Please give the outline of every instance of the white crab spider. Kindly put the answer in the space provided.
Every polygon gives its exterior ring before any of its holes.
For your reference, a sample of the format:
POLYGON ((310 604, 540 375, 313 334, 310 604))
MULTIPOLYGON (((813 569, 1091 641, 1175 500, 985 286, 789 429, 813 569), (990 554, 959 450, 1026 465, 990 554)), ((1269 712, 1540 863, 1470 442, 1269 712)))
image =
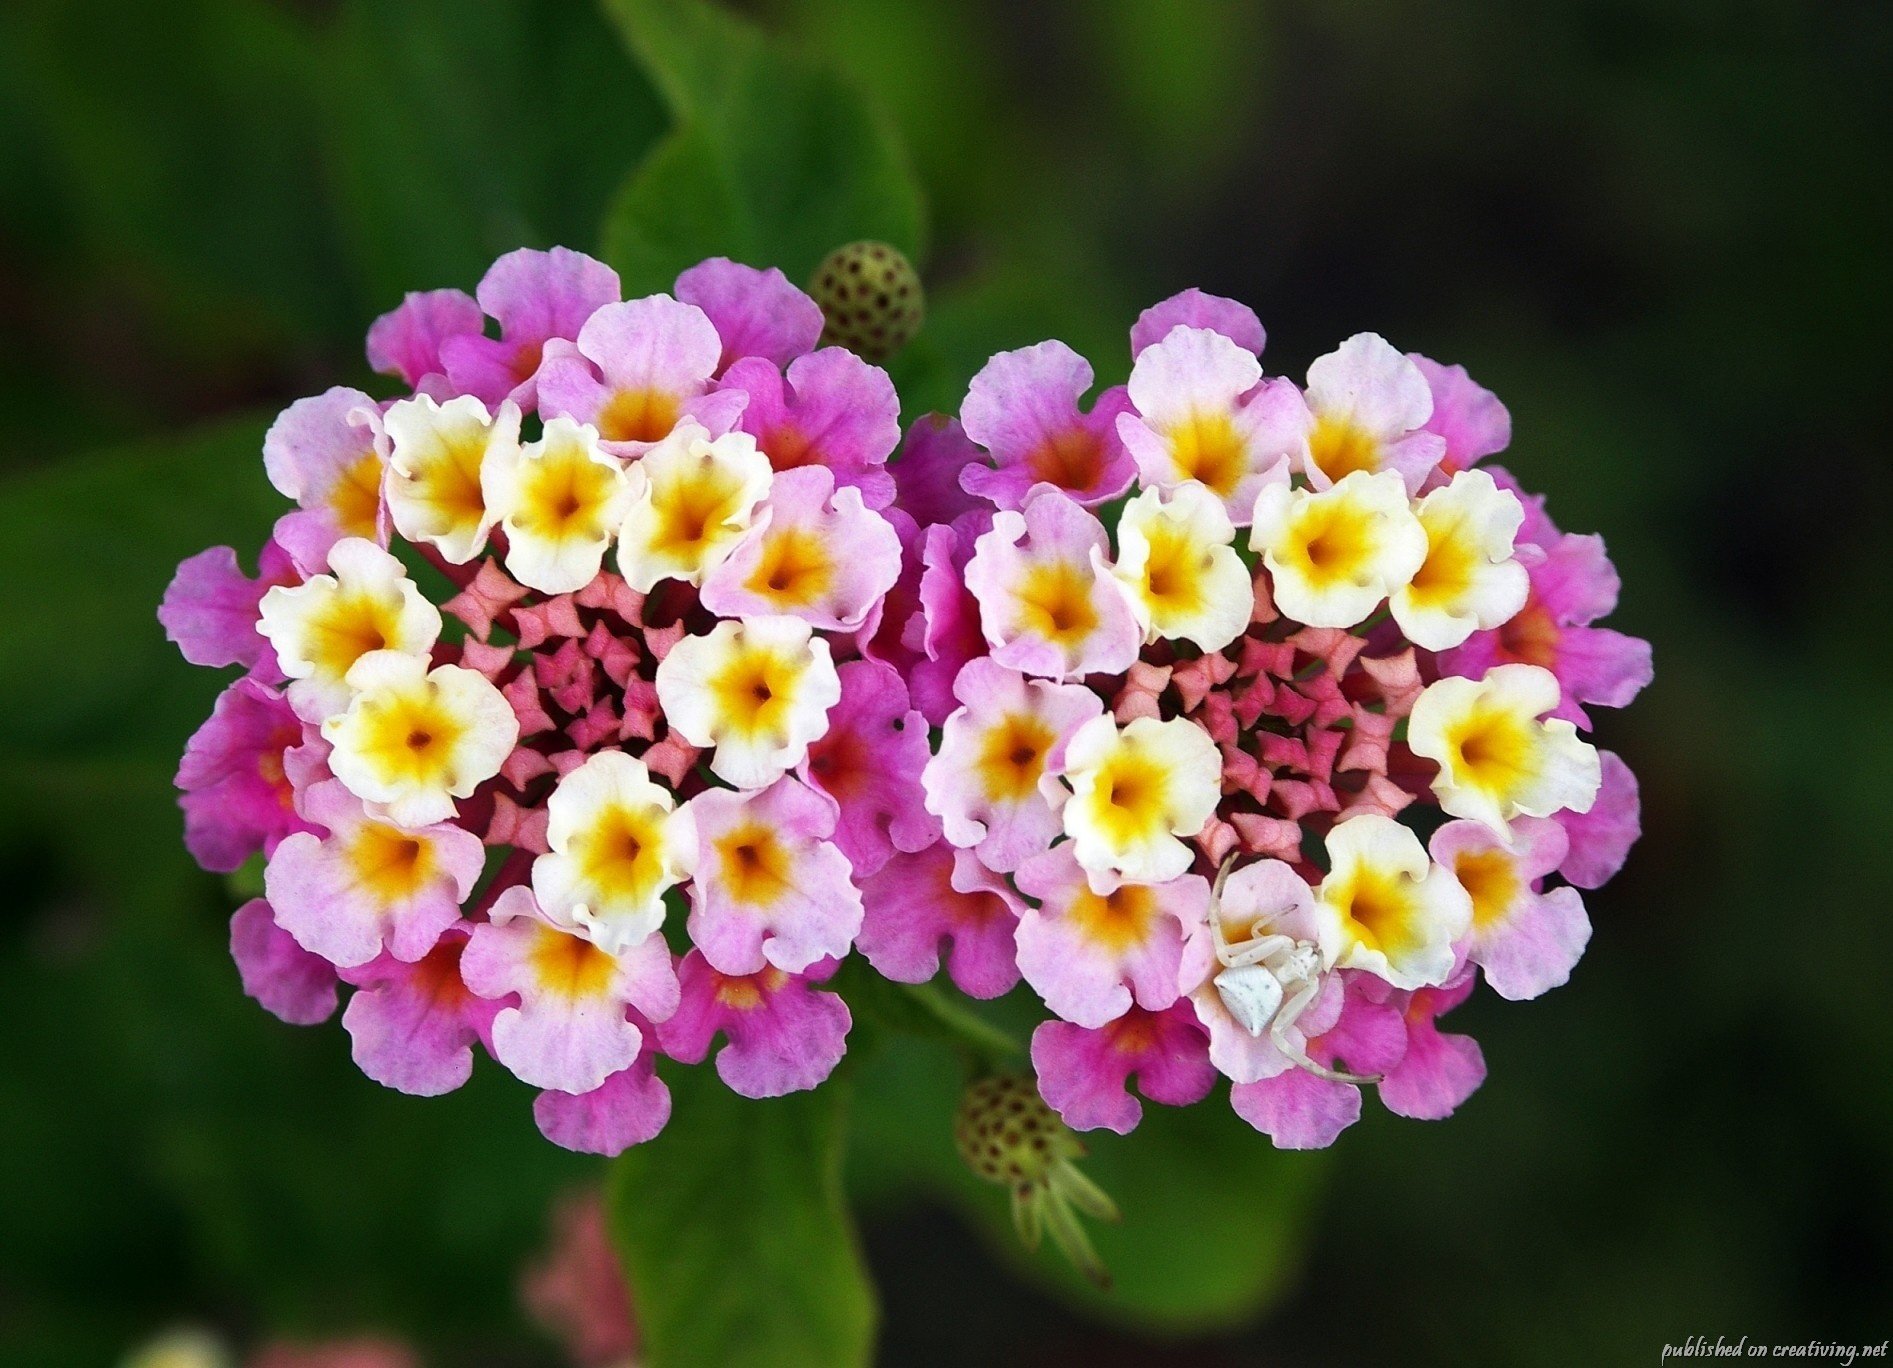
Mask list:
POLYGON ((1321 992, 1322 975, 1329 967, 1317 945, 1284 934, 1256 931, 1271 915, 1265 913, 1250 924, 1248 938, 1232 943, 1225 938, 1221 915, 1221 894, 1236 857, 1232 855, 1220 869, 1212 891, 1209 922, 1215 954, 1221 968, 1212 981, 1229 1015, 1254 1038, 1267 1031, 1274 1046, 1297 1066, 1323 1079, 1352 1084, 1378 1083, 1380 1076, 1359 1075, 1325 1067, 1312 1059, 1285 1035, 1321 992))

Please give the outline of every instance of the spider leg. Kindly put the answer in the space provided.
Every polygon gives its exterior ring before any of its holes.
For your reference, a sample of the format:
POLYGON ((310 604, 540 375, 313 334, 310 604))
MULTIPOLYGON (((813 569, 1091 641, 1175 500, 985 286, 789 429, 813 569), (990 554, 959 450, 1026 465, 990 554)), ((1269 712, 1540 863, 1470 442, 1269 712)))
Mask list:
POLYGON ((1362 1075, 1334 1069, 1318 1063, 1309 1057, 1305 1049, 1295 1045, 1286 1038, 1285 1032, 1314 999, 1319 989, 1319 979, 1310 979, 1304 983, 1277 1013, 1271 1025, 1271 1040, 1279 1051, 1300 1068, 1320 1078, 1339 1083, 1361 1085, 1378 1083, 1384 1075, 1362 1075))

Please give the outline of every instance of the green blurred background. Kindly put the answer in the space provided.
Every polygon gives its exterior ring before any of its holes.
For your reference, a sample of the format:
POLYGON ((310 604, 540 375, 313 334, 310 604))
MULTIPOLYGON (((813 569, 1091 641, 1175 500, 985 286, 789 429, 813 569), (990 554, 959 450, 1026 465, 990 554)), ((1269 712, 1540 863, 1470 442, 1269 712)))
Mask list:
MULTIPOLYGON (((1649 1363, 1689 1335, 1877 1343, 1893 1332, 1893 1009, 1888 998, 1893 732, 1886 723, 1890 248, 1893 237, 1893 8, 1711 0, 1293 0, 773 1, 745 11, 872 98, 898 131, 930 217, 922 259, 934 317, 899 372, 910 413, 954 404, 986 353, 1059 335, 1121 379, 1136 310, 1189 283, 1253 302, 1269 328, 1268 369, 1289 374, 1358 329, 1469 367, 1514 413, 1513 467, 1567 529, 1604 532, 1626 581, 1617 625, 1656 642, 1657 683, 1598 731, 1643 777, 1646 835, 1622 878, 1589 900, 1598 934, 1571 986, 1537 1003, 1468 1006, 1492 1076, 1449 1124, 1370 1116, 1327 1156, 1285 1158, 1207 1118, 1167 1116, 1096 1156, 1131 1218, 1107 1243, 1127 1298, 1102 1306, 994 1237, 993 1206, 946 1173, 946 1063, 918 1051, 868 1059, 850 1168, 884 1305, 882 1359, 899 1364, 1649 1363)), ((333 383, 367 383, 360 335, 407 288, 473 284, 489 258, 518 244, 597 248, 605 212, 676 113, 590 5, 549 0, 10 0, 0 14, 0 550, 8 627, 0 672, 3 1060, 0 1064, 0 1365, 109 1364, 140 1337, 187 1319, 245 1338, 380 1329, 407 1336, 439 1366, 556 1363, 511 1293, 555 1195, 601 1172, 537 1138, 523 1090, 487 1067, 463 1093, 427 1102, 386 1094, 353 1071, 339 1027, 293 1031, 242 999, 224 949, 231 893, 184 857, 169 777, 220 682, 177 661, 150 615, 176 558, 215 541, 254 547, 274 510, 254 452, 276 407, 333 383)))

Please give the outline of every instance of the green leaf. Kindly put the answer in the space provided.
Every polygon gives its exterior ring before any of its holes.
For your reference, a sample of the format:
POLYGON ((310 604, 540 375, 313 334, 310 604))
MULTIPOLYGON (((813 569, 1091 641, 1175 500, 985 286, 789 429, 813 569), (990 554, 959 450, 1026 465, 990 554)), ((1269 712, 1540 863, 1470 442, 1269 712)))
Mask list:
POLYGON ((755 264, 778 265, 795 280, 806 280, 826 253, 846 241, 875 237, 917 257, 923 243, 923 211, 916 181, 891 126, 858 87, 834 70, 767 37, 751 25, 701 0, 608 0, 609 11, 671 110, 677 128, 627 180, 605 222, 604 253, 624 277, 627 293, 668 288, 678 271, 707 255, 724 255, 755 264))
POLYGON ((265 480, 259 453, 265 421, 248 417, 190 435, 94 453, 0 481, 0 581, 8 585, 8 649, 0 655, 0 755, 68 757, 123 749, 173 757, 224 681, 217 673, 186 667, 156 621, 156 608, 179 560, 213 544, 235 545, 252 572, 255 551, 285 504, 265 480))
POLYGON ((609 1193, 613 1231, 635 1294, 640 1326, 651 1368, 840 1368, 869 1362, 875 1322, 873 1298, 843 1197, 841 1177, 845 1090, 835 1079, 812 1091, 764 1101, 740 1098, 707 1066, 668 1072, 674 1103, 673 1119, 656 1139, 630 1150, 615 1163, 609 1193))
POLYGON ((348 238, 376 307, 390 307, 404 291, 451 284, 468 289, 495 256, 517 247, 560 244, 591 251, 599 221, 625 172, 660 136, 665 118, 656 95, 631 67, 596 9, 559 0, 347 0, 325 37, 322 95, 328 156, 348 238))

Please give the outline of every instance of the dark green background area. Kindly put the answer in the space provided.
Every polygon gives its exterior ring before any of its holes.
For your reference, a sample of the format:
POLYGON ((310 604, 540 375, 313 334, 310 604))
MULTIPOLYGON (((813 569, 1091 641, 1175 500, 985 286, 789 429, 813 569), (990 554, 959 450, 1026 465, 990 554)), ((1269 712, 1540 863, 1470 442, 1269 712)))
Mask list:
MULTIPOLYGON (((955 404, 985 354, 1057 335, 1121 379, 1137 309, 1190 283, 1250 301, 1269 327, 1268 369, 1290 375, 1358 329, 1469 367, 1514 413, 1513 468, 1567 529, 1604 532, 1626 583, 1617 626, 1655 641, 1657 683, 1597 730, 1642 776, 1647 834, 1621 879, 1589 899, 1597 935, 1571 986, 1530 1005, 1479 998, 1463 1012, 1492 1068, 1487 1086, 1444 1125, 1370 1115, 1324 1158, 1281 1158, 1203 1118, 1166 1116, 1095 1157, 1129 1217, 1116 1249, 1135 1308, 1069 1302, 969 1211, 974 1197, 945 1177, 950 1074, 926 1050, 863 1057, 849 1170, 884 1307, 882 1358, 894 1364, 1644 1364, 1690 1335, 1877 1343, 1893 1332, 1892 728, 1887 725, 1893 424, 1885 300, 1893 297, 1893 9, 1871 3, 1105 0, 774 0, 746 12, 872 96, 902 139, 929 216, 922 259, 934 317, 897 370, 909 414, 955 404), (1162 1315, 1248 1257, 1268 1309, 1242 1324, 1238 1298, 1162 1315), (1257 1214, 1249 1253, 1194 1238, 1213 1223, 1200 1202, 1257 1214)), ((622 187, 680 114, 590 6, 553 0, 13 0, 0 11, 0 762, 0 1012, 0 1366, 105 1364, 155 1329, 189 1319, 248 1338, 382 1328, 410 1336, 443 1368, 554 1363, 512 1296, 553 1196, 603 1171, 538 1139, 523 1089, 486 1067, 464 1093, 427 1102, 383 1092, 352 1069, 340 1028, 288 1029, 242 998, 224 949, 230 892, 184 856, 169 774, 220 682, 179 662, 150 616, 176 557, 218 540, 252 549, 275 512, 255 447, 276 408, 331 383, 367 384, 360 335, 407 288, 473 284, 491 257, 518 244, 598 248, 607 211, 666 190, 664 162, 622 187)), ((745 143, 738 187, 782 175, 794 149, 745 143)), ((646 234, 625 246, 656 267, 680 241, 646 234)), ((789 252, 819 250, 824 221, 801 216, 789 252)), ((912 208, 873 194, 861 210, 906 226, 912 208)), ((691 139, 741 136, 701 117, 691 139)))

